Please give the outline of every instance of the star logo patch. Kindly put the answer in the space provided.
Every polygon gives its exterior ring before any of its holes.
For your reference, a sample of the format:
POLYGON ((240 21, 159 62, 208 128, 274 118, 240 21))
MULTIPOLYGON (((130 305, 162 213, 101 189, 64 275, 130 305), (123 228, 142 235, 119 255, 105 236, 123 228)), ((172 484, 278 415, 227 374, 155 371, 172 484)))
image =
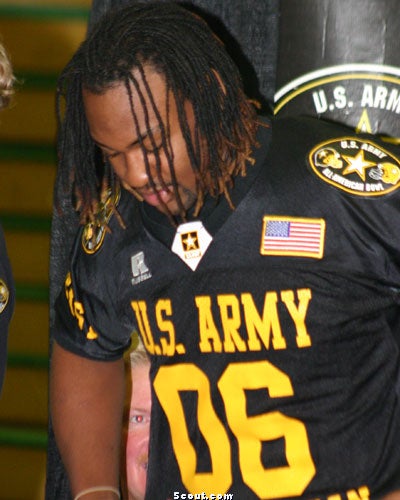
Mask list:
POLYGON ((9 297, 9 290, 7 286, 4 281, 0 278, 0 313, 2 313, 6 307, 8 303, 9 297))
POLYGON ((109 189, 109 191, 105 201, 101 203, 98 213, 95 216, 95 220, 88 223, 84 226, 81 241, 85 253, 90 254, 96 253, 101 247, 103 243, 107 229, 108 223, 113 213, 114 208, 117 206, 120 198, 120 190, 118 187, 114 196, 109 189))
POLYGON ((368 197, 377 196, 382 196, 399 188, 400 184, 400 161, 393 155, 376 143, 356 137, 344 137, 325 142, 316 146, 309 154, 310 165, 315 174, 327 183, 332 185, 341 190, 355 195, 368 197))
POLYGON ((171 250, 178 255, 194 272, 204 255, 208 247, 212 240, 212 236, 208 232, 203 225, 201 221, 194 221, 179 225, 171 248, 171 250))
POLYGON ((184 252, 192 251, 195 250, 199 250, 199 242, 197 230, 193 232, 190 232, 181 234, 181 239, 182 245, 184 252))

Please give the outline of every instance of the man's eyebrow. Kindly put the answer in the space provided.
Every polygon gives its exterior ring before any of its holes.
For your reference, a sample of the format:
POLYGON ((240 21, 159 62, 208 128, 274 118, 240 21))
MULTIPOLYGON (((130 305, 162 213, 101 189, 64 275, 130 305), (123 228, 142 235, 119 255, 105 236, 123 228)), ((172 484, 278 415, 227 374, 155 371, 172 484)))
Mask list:
MULTIPOLYGON (((138 138, 128 145, 128 148, 132 147, 138 144, 148 137, 150 135, 150 131, 153 135, 155 133, 154 132, 161 129, 162 128, 158 125, 138 136, 138 138)), ((113 148, 92 138, 94 143, 99 147, 101 148, 105 148, 111 151, 115 151, 113 148)))
MULTIPOLYGON (((115 151, 114 149, 107 145, 101 142, 94 139, 93 138, 93 142, 98 146, 101 148, 105 148, 111 151, 115 151)), ((128 148, 134 146, 140 142, 140 138, 143 142, 143 139, 149 134, 144 134, 139 138, 135 140, 130 144, 129 143, 128 148)))
POLYGON ((130 411, 129 414, 132 414, 136 412, 142 414, 146 414, 150 415, 151 413, 151 409, 138 406, 134 406, 136 407, 130 407, 130 411))

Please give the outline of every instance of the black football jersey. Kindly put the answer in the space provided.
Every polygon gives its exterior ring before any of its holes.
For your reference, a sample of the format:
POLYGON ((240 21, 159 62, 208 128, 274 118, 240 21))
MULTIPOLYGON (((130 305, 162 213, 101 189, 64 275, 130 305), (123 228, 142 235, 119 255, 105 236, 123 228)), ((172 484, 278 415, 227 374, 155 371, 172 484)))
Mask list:
POLYGON ((173 245, 175 253, 143 223, 139 203, 123 190, 117 207, 126 226, 124 230, 106 205, 104 209, 109 228, 91 225, 84 228, 77 239, 65 288, 58 301, 56 339, 61 345, 81 355, 100 360, 117 359, 129 345, 131 333, 138 330, 151 357, 151 376, 153 399, 147 493, 148 499, 198 498, 267 499, 368 499, 400 488, 400 322, 400 165, 398 148, 385 141, 311 118, 273 120, 272 129, 261 127, 260 146, 254 153, 256 164, 235 210, 227 212, 222 203, 203 219, 204 228, 195 221, 179 227, 173 245))
POLYGON ((5 241, 3 230, 0 225, 0 394, 2 388, 7 362, 7 349, 9 326, 14 311, 15 295, 15 287, 5 241))

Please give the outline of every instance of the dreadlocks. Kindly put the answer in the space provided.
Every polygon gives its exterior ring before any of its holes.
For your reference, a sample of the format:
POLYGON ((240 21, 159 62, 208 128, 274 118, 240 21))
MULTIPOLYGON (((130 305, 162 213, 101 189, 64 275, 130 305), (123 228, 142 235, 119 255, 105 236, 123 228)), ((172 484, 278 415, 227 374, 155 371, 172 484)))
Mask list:
MULTIPOLYGON (((181 130, 186 143, 191 165, 198 179, 196 214, 200 211, 206 193, 214 196, 225 195, 230 203, 228 189, 232 184, 234 176, 245 173, 246 163, 250 158, 252 148, 255 143, 256 117, 254 106, 245 97, 238 71, 219 40, 209 29, 202 19, 174 3, 151 2, 132 4, 105 15, 88 36, 60 76, 57 94, 57 105, 59 124, 59 170, 64 188, 73 189, 76 197, 76 207, 80 210, 82 222, 93 221, 106 192, 115 191, 116 183, 112 169, 107 161, 99 168, 100 152, 91 139, 83 105, 82 89, 101 94, 117 84, 124 84, 130 99, 133 122, 137 120, 132 102, 132 88, 139 93, 138 74, 143 82, 155 112, 159 117, 143 68, 148 67, 163 75, 168 92, 172 93, 176 102, 181 130), (195 123, 194 138, 190 133, 184 103, 189 101, 194 109, 195 123), (64 98, 66 111, 62 114, 64 98)), ((168 140, 168 125, 159 120, 162 133, 162 150, 167 156, 172 182, 177 193, 172 157, 168 140)), ((185 211, 178 197, 178 202, 182 218, 185 211)), ((155 186, 146 163, 150 185, 155 186)), ((160 175, 158 157, 156 174, 160 175)))

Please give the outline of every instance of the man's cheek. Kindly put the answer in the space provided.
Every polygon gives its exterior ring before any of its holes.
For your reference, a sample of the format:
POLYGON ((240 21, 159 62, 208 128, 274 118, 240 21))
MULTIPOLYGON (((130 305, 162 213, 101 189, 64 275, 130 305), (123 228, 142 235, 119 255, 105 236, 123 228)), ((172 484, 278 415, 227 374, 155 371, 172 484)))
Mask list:
POLYGON ((128 432, 127 439, 126 452, 127 462, 135 463, 139 463, 141 464, 145 462, 147 463, 148 452, 149 438, 148 430, 144 432, 132 431, 128 432))

